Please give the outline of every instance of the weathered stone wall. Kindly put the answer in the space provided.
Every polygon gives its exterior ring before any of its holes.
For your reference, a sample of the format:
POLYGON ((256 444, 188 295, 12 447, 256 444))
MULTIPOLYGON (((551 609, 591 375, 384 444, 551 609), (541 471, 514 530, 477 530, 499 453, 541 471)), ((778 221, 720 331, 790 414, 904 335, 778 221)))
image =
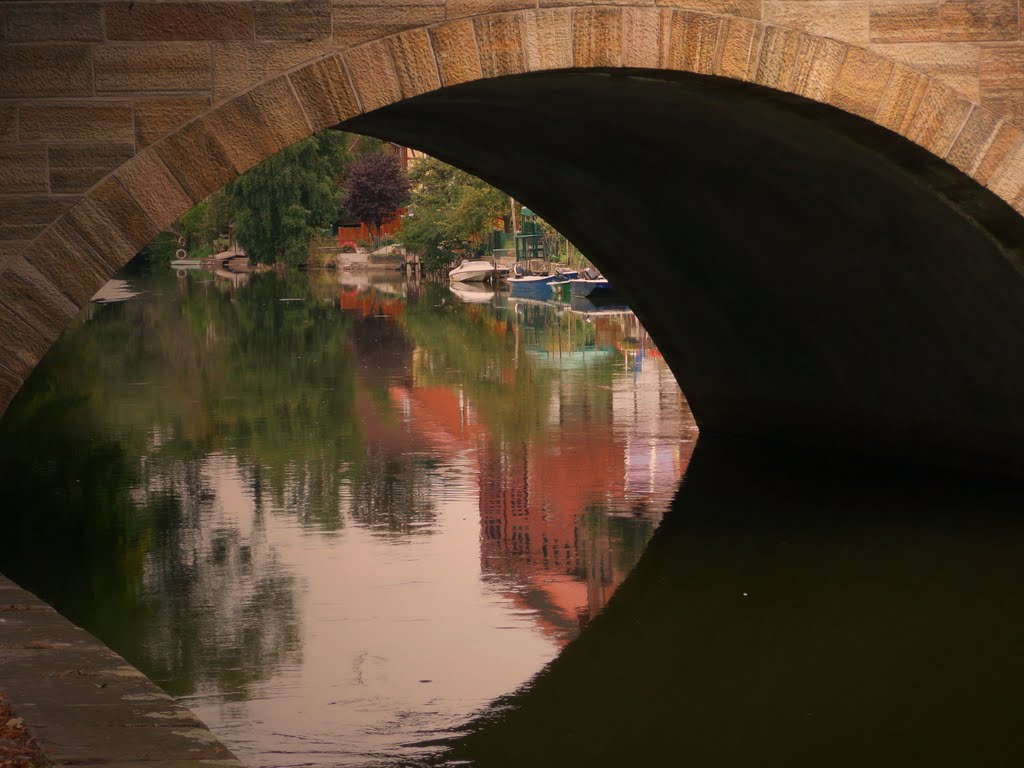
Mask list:
POLYGON ((257 162, 308 134, 371 110, 446 86, 483 78, 565 68, 646 68, 692 72, 749 81, 839 107, 893 130, 948 161, 1024 212, 1024 47, 1017 0, 605 0, 398 0, 135 2, 8 2, 0 6, 0 413, 68 320, 113 271, 190 206, 257 162))

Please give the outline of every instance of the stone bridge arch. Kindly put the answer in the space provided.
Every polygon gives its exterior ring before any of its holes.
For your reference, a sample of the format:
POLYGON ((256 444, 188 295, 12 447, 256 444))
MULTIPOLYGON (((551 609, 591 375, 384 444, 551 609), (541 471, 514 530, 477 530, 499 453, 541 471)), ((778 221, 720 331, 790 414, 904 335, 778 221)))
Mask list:
MULTIPOLYGON (((813 329, 822 318, 789 319, 786 332, 797 332, 770 351, 785 359, 771 363, 747 317, 741 329, 711 297, 696 318, 718 326, 703 348, 673 341, 678 331, 668 292, 649 302, 627 268, 630 258, 595 252, 599 264, 624 283, 680 379, 702 428, 755 437, 841 444, 853 450, 1019 471, 1024 453, 1024 292, 1020 256, 1024 235, 1024 138, 1012 86, 1017 82, 1019 21, 1002 0, 941 1, 926 9, 884 2, 823 3, 744 2, 687 9, 682 2, 594 4, 472 0, 423 0, 399 6, 361 2, 240 2, 96 4, 13 4, 5 9, 7 40, 0 49, 0 92, 12 97, 3 109, 9 143, 0 153, 5 189, 0 228, 8 237, 0 253, 0 407, 6 405, 64 326, 106 278, 188 208, 260 161, 313 132, 341 123, 409 140, 409 126, 445 108, 445 93, 487 112, 490 83, 556 83, 545 99, 566 93, 564 77, 675 84, 688 93, 711 84, 731 90, 730 100, 767 100, 800 119, 846 114, 837 133, 870 131, 856 152, 899 155, 900 190, 927 186, 932 208, 960 222, 947 235, 959 245, 981 243, 966 261, 984 262, 977 274, 946 261, 921 302, 908 299, 911 275, 899 275, 906 312, 887 305, 874 324, 825 322, 823 336, 813 329), (235 36, 246 41, 240 67, 218 83, 215 57, 244 49, 195 42, 235 36), (62 15, 97 21, 83 42, 60 44, 62 15), (983 61, 992 45, 1000 48, 995 88, 985 92, 983 61), (207 72, 207 97, 180 96, 175 89, 207 72), (108 142, 110 131, 125 139, 124 111, 131 112, 131 142, 108 142), (292 39, 272 49, 261 34, 292 39), (151 105, 149 88, 171 92, 151 105), (716 363, 713 345, 720 342, 725 364, 716 363), (337 33, 352 21, 357 37, 337 33)), ((551 209, 537 208, 571 234, 575 212, 551 209)), ((445 124, 435 120, 433 139, 420 142, 443 157, 445 124)), ((679 279, 671 259, 662 259, 655 282, 679 279)), ((487 161, 460 163, 488 177, 487 161)), ((736 287, 753 299, 765 285, 736 287)), ((918 261, 894 272, 927 272, 918 261)), ((906 226, 921 231, 924 213, 906 226)), ((848 296, 842 310, 852 320, 848 296)))

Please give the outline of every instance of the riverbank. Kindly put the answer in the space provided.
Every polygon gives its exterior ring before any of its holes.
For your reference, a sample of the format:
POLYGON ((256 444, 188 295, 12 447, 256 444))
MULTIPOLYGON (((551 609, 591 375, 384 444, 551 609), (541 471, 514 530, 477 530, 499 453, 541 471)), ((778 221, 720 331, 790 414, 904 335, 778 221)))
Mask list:
MULTIPOLYGON (((215 765, 224 768, 242 768, 242 764, 209 731, 204 724, 123 659, 86 632, 58 614, 54 609, 0 574, 0 696, 6 697, 15 715, 5 718, 0 725, 20 719, 38 747, 35 753, 25 752, 30 762, 10 762, 14 766, 41 765, 36 760, 44 756, 50 765, 80 765, 101 766, 145 761, 152 768, 179 766, 185 761, 194 766, 215 765)), ((21 734, 20 723, 14 722, 10 727, 21 734)), ((27 738, 17 744, 28 746, 27 738)), ((7 759, 0 752, 0 764, 7 759)))

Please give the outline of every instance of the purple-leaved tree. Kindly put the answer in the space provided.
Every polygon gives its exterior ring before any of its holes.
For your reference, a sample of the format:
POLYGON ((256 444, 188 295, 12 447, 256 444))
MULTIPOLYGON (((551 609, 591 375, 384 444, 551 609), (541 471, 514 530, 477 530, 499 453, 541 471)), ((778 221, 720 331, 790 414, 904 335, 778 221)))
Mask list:
POLYGON ((344 178, 344 195, 343 207, 348 214, 368 226, 377 239, 384 222, 392 213, 407 203, 410 195, 410 186, 408 177, 395 156, 387 152, 377 152, 365 155, 350 163, 344 178))

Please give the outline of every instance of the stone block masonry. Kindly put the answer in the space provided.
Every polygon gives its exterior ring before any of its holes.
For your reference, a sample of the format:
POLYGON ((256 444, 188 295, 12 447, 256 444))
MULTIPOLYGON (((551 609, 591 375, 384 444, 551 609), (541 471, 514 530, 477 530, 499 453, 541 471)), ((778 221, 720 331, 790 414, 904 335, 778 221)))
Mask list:
POLYGON ((54 766, 144 764, 153 768, 177 768, 183 765, 243 768, 243 764, 195 717, 114 652, 55 612, 53 608, 0 575, 0 689, 18 717, 22 718, 54 766))

